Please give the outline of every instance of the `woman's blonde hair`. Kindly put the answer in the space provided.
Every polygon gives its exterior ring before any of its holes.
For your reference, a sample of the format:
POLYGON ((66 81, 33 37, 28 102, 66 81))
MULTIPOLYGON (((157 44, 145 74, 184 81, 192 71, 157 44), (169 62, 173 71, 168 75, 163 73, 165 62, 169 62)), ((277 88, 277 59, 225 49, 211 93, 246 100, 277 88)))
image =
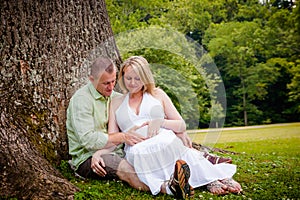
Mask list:
POLYGON ((144 57, 140 56, 132 56, 125 60, 121 66, 120 71, 118 77, 118 82, 120 86, 120 87, 126 94, 128 91, 124 83, 124 75, 125 71, 128 67, 132 67, 133 70, 137 73, 144 85, 143 88, 143 92, 147 92, 151 94, 153 94, 155 87, 155 83, 152 72, 151 73, 150 67, 148 62, 144 57))

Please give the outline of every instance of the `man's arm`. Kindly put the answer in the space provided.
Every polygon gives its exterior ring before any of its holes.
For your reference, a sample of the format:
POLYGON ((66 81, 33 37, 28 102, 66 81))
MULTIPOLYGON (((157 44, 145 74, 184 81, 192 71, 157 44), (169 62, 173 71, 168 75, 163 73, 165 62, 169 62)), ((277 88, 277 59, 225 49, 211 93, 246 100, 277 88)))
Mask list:
POLYGON ((96 151, 103 148, 106 144, 108 140, 108 135, 104 132, 106 127, 100 120, 104 121, 105 117, 105 111, 106 107, 104 104, 101 108, 101 104, 98 109, 99 109, 98 113, 103 111, 103 118, 101 119, 101 115, 95 115, 94 101, 91 97, 84 95, 78 95, 71 99, 68 110, 69 126, 68 128, 71 128, 77 143, 84 147, 87 151, 96 151), (96 121, 99 124, 95 124, 96 121))
POLYGON ((107 134, 107 121, 102 121, 106 118, 105 115, 107 106, 105 105, 101 108, 101 106, 96 109, 104 109, 99 111, 97 115, 93 104, 94 104, 93 100, 83 95, 75 97, 70 103, 70 115, 73 131, 77 138, 78 142, 86 149, 90 151, 95 151, 108 148, 113 147, 125 142, 131 145, 141 141, 141 138, 138 138, 136 135, 123 133, 116 129, 116 131, 110 134, 107 134), (94 123, 99 122, 98 125, 94 123), (101 115, 103 111, 103 117, 101 115), (97 128, 99 130, 94 130, 97 128))

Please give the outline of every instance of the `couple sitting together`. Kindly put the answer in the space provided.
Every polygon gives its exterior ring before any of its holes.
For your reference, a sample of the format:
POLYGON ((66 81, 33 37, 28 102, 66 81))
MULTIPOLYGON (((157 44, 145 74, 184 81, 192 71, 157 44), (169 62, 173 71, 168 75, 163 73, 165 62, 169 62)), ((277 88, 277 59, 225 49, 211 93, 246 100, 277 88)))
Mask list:
POLYGON ((183 198, 192 197, 194 193, 194 188, 204 186, 213 194, 241 193, 241 185, 232 178, 236 171, 236 166, 225 162, 216 164, 205 158, 207 154, 192 148, 192 143, 186 132, 186 124, 166 93, 155 86, 155 82, 149 64, 146 59, 140 56, 131 56, 122 65, 118 77, 118 82, 124 93, 123 95, 113 91, 116 81, 117 68, 110 59, 103 57, 97 58, 92 64, 89 78, 90 82, 75 93, 70 101, 67 113, 67 128, 69 147, 69 152, 72 157, 71 163, 74 167, 76 174, 86 178, 108 179, 117 178, 126 182, 134 188, 145 191, 150 191, 154 195, 161 193, 173 195, 177 198, 183 198))

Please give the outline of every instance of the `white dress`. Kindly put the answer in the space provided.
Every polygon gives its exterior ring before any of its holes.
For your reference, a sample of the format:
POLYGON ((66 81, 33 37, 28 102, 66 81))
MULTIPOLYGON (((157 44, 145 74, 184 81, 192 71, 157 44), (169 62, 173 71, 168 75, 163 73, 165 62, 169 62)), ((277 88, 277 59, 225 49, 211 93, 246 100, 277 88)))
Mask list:
MULTIPOLYGON (((203 157, 203 153, 194 149, 189 148, 183 145, 182 141, 177 137, 173 131, 161 128, 158 135, 132 146, 127 145, 125 146, 126 158, 130 164, 134 167, 139 179, 147 185, 148 185, 153 195, 159 194, 161 186, 165 181, 169 180, 174 171, 175 162, 179 159, 186 161, 190 168, 191 172, 191 176, 189 180, 190 185, 195 188, 205 185, 213 181, 232 177, 236 171, 236 166, 231 164, 221 164, 213 165, 208 160, 203 157)), ((137 116, 134 111, 129 106, 129 94, 127 94, 124 100, 116 111, 116 117, 117 123, 121 131, 125 132, 136 125, 140 125, 145 122, 153 119, 164 118, 164 110, 159 100, 158 100, 148 93, 144 93, 142 102, 140 106, 140 112, 137 116)), ((142 135, 147 136, 147 126, 146 126, 136 131, 142 135)))

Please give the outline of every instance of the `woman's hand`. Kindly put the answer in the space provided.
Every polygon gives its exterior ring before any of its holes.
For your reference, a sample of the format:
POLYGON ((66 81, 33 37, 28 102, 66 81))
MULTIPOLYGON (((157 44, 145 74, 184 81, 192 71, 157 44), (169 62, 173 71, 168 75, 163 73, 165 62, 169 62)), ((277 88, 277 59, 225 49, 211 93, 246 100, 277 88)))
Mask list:
POLYGON ((124 134, 124 142, 129 145, 132 146, 147 139, 147 138, 137 133, 136 134, 136 130, 148 124, 145 123, 139 126, 135 126, 129 130, 125 133, 124 134))
POLYGON ((164 119, 155 119, 150 121, 149 120, 146 124, 148 125, 148 134, 147 134, 149 138, 154 136, 158 134, 160 129, 163 125, 164 121, 164 119))
POLYGON ((190 137, 188 136, 187 132, 184 132, 180 133, 176 133, 176 136, 180 138, 185 146, 190 147, 188 148, 192 148, 192 141, 190 137))

